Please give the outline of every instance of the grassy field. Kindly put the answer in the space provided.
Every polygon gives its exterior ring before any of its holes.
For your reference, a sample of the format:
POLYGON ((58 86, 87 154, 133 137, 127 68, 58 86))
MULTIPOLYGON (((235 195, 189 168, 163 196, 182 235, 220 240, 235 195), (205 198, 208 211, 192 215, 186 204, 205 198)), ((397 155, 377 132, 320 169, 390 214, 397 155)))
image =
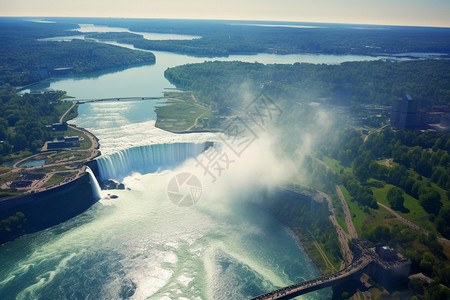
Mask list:
POLYGON ((436 184, 435 183, 431 183, 432 188, 436 190, 440 195, 441 196, 441 200, 443 204, 444 207, 450 206, 450 202, 448 198, 447 192, 436 184))
POLYGON ((20 191, 10 191, 0 190, 0 198, 5 197, 16 196, 22 194, 22 192, 20 191))
POLYGON ((322 244, 318 243, 319 246, 323 252, 324 252, 328 259, 332 264, 334 268, 330 268, 330 267, 321 254, 317 248, 314 243, 314 238, 309 234, 303 234, 301 240, 302 245, 306 248, 307 252, 316 265, 326 274, 331 274, 337 272, 335 271, 340 269, 341 260, 334 257, 328 253, 324 248, 322 244))
POLYGON ((65 177, 59 174, 55 173, 56 174, 53 174, 51 178, 46 182, 45 183, 42 187, 47 187, 52 185, 57 184, 63 181, 65 177))
POLYGON ((1 157, 1 161, 3 162, 15 160, 19 160, 28 156, 32 155, 33 153, 29 151, 20 151, 18 152, 14 152, 7 155, 1 157))
POLYGON ((350 168, 346 168, 341 165, 339 161, 326 156, 325 155, 322 159, 323 162, 334 172, 338 174, 339 174, 340 170, 343 169, 344 169, 344 171, 350 170, 350 168))
POLYGON ((52 163, 55 163, 60 162, 66 160, 71 160, 71 161, 84 159, 88 157, 89 153, 76 151, 72 151, 68 150, 69 151, 63 151, 54 153, 49 156, 52 160, 52 163))
POLYGON ((66 166, 62 165, 60 166, 55 166, 45 167, 39 170, 39 172, 44 173, 56 172, 63 171, 67 171, 67 170, 66 166))
POLYGON ((63 181, 67 176, 72 175, 75 173, 73 172, 63 172, 61 173, 56 173, 52 175, 52 177, 41 187, 46 187, 54 185, 59 183, 63 181))
POLYGON ((20 173, 16 172, 12 173, 10 173, 0 176, 0 185, 5 183, 9 181, 12 181, 16 179, 20 176, 20 173))
POLYGON ((211 110, 199 104, 192 102, 188 102, 181 100, 169 100, 165 105, 157 107, 156 110, 157 116, 156 127, 170 131, 179 132, 189 130, 203 130, 205 124, 203 124, 205 119, 212 120, 213 116, 211 110))
MULTIPOLYGON (((405 212, 395 211, 403 217, 409 220, 417 225, 429 230, 436 232, 435 226, 429 219, 430 215, 423 209, 418 200, 409 195, 405 193, 404 196, 404 205, 410 212, 405 212)), ((387 199, 387 194, 389 190, 394 186, 387 184, 382 188, 372 188, 373 193, 376 200, 390 207, 389 203, 387 199)))
POLYGON ((7 172, 11 169, 8 167, 4 166, 0 166, 0 174, 2 174, 7 172))

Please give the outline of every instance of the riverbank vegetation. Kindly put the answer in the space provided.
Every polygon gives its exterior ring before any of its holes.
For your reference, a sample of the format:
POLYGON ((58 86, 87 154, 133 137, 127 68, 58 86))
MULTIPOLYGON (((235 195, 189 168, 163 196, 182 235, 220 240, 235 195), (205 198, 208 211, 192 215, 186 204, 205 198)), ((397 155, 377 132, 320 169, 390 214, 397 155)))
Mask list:
POLYGON ((330 274, 335 272, 340 269, 340 265, 342 261, 342 254, 336 232, 335 228, 328 218, 329 214, 326 202, 320 202, 308 197, 303 198, 298 194, 292 192, 277 190, 274 194, 268 193, 258 203, 259 206, 268 211, 282 222, 292 229, 297 238, 305 247, 308 253, 323 273, 330 274))
POLYGON ((304 63, 297 63, 290 65, 266 65, 258 63, 228 62, 206 62, 202 64, 191 64, 167 69, 164 76, 178 87, 195 91, 200 101, 215 108, 222 109, 229 107, 242 107, 243 95, 251 91, 261 91, 274 98, 297 103, 304 101, 315 101, 336 104, 354 105, 353 110, 362 110, 361 105, 390 105, 393 99, 409 94, 414 98, 422 100, 424 105, 450 104, 450 76, 448 71, 450 67, 450 61, 444 60, 419 60, 402 62, 394 61, 349 62, 338 65, 320 65, 304 63))

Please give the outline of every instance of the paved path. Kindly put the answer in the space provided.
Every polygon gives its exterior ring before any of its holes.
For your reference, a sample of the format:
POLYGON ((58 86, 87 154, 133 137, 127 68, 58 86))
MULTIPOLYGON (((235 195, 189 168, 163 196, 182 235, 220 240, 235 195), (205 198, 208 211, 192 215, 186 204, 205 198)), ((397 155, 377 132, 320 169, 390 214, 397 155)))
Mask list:
POLYGON ((383 126, 382 127, 377 129, 373 131, 371 131, 367 134, 369 135, 366 135, 364 139, 364 144, 368 139, 368 138, 371 134, 378 133, 388 126, 391 126, 387 124, 383 126))
POLYGON ((359 237, 352 221, 352 218, 345 198, 339 186, 337 184, 335 187, 340 200, 342 205, 343 211, 344 212, 346 225, 351 239, 355 239, 359 237))
MULTIPOLYGON (((411 227, 416 230, 421 232, 428 236, 429 234, 429 232, 425 229, 417 225, 406 219, 389 207, 379 202, 377 202, 378 205, 386 209, 387 210, 403 223, 411 227)), ((438 237, 437 240, 443 244, 446 245, 450 245, 450 241, 449 240, 444 238, 438 237)))
MULTIPOLYGON (((336 230, 341 247, 341 249, 345 263, 350 264, 353 260, 353 254, 348 244, 350 237, 341 226, 337 221, 335 214, 335 210, 332 203, 331 197, 327 194, 320 192, 320 193, 326 200, 328 204, 328 210, 329 210, 331 214, 329 217, 330 220, 334 226, 336 230)), ((341 268, 346 266, 345 265, 341 265, 341 268)))
POLYGON ((63 114, 59 120, 59 123, 62 123, 67 114, 70 112, 72 108, 74 108, 77 104, 77 102, 74 102, 68 110, 63 114))
POLYGON ((191 130, 198 125, 198 120, 207 112, 205 112, 203 113, 196 118, 193 124, 194 125, 192 125, 188 128, 185 130, 187 131, 191 130))

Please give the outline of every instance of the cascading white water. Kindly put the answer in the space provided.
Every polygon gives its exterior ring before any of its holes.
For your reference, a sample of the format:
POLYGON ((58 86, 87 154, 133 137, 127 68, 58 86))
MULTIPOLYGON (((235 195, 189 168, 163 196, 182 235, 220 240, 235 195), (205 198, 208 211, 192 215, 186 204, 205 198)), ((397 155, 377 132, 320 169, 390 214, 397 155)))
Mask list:
POLYGON ((96 199, 94 200, 99 200, 101 197, 100 193, 101 189, 97 180, 92 170, 88 167, 86 167, 86 172, 89 174, 91 186, 93 194, 96 199))
POLYGON ((134 172, 145 174, 155 172, 159 170, 172 169, 179 165, 188 159, 195 157, 201 153, 207 148, 208 142, 201 143, 175 143, 157 144, 134 147, 122 150, 115 153, 97 158, 98 167, 101 180, 115 179, 120 181, 127 176, 134 172))

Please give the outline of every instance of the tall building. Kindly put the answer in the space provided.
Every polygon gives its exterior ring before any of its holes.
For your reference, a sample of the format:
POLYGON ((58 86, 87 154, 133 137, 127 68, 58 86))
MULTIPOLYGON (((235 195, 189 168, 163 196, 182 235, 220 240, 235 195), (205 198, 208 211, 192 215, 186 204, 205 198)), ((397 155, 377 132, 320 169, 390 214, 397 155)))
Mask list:
POLYGON ((392 105, 391 116, 390 121, 392 126, 401 129, 412 129, 417 128, 421 124, 420 120, 421 120, 419 109, 419 105, 418 101, 413 99, 408 93, 405 97, 393 101, 392 105))

